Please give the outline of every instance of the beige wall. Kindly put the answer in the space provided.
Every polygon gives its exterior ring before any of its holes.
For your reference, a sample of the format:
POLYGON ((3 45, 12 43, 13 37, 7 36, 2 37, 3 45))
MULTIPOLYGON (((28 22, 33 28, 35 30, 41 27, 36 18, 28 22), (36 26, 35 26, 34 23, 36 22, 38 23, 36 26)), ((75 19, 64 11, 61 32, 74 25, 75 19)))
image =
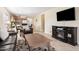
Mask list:
POLYGON ((34 31, 36 32, 40 32, 41 30, 41 16, 37 15, 39 16, 34 17, 34 31))
MULTIPOLYGON (((58 7, 54 8, 56 7, 52 8, 46 11, 39 14, 38 17, 36 16, 35 19, 37 17, 38 20, 40 20, 40 18, 39 17, 43 14, 45 14, 45 33, 51 34, 52 36, 52 27, 53 25, 57 26, 55 25, 60 26, 67 26, 78 27, 78 33, 77 34, 79 35, 79 12, 79 8, 76 7, 76 20, 74 21, 62 21, 58 22, 57 19, 56 13, 59 11, 61 11, 69 8, 71 7, 60 7, 56 8, 58 7)), ((77 35, 78 42, 79 44, 79 36, 78 36, 77 35)), ((40 21, 37 23, 40 24, 41 24, 40 21)), ((40 27, 40 26, 39 25, 39 27, 40 27)))

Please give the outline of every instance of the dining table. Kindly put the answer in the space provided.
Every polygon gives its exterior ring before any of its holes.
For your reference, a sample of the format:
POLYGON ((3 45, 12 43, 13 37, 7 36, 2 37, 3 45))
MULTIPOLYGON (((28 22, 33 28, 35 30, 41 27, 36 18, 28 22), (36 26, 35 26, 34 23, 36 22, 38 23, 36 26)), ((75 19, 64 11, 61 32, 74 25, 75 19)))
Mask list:
POLYGON ((32 50, 34 48, 43 47, 47 47, 49 51, 50 43, 50 39, 49 39, 46 37, 40 34, 36 33, 33 34, 29 34, 25 35, 25 38, 28 44, 29 48, 29 50, 32 50))

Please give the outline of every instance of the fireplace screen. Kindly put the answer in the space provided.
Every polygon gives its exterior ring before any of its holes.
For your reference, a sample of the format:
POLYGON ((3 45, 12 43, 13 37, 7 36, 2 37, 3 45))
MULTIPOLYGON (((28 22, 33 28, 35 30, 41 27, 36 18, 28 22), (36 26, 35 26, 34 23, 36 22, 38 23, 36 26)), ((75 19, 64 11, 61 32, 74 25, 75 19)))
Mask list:
POLYGON ((59 28, 61 29, 57 28, 57 37, 64 39, 64 30, 61 28, 59 28))

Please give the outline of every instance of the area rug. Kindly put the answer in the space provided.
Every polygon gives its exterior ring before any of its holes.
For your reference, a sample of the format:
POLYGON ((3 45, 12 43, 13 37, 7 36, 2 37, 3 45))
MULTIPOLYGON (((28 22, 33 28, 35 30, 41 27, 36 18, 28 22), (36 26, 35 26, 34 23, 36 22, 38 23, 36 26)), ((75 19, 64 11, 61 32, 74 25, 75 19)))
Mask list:
MULTIPOLYGON (((27 42, 26 45, 24 40, 18 40, 17 46, 16 47, 16 51, 29 51, 29 47, 27 42)), ((33 48, 32 47, 30 51, 55 51, 55 48, 50 46, 49 49, 47 47, 43 47, 33 48)))

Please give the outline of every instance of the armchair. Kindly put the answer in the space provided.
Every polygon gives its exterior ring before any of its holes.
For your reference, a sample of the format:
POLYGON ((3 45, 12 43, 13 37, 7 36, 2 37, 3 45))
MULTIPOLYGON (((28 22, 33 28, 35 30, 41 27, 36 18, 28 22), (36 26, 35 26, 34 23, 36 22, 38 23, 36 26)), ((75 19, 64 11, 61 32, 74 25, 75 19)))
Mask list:
POLYGON ((32 34, 33 33, 33 29, 32 26, 24 25, 23 26, 24 31, 23 29, 24 34, 32 34))

